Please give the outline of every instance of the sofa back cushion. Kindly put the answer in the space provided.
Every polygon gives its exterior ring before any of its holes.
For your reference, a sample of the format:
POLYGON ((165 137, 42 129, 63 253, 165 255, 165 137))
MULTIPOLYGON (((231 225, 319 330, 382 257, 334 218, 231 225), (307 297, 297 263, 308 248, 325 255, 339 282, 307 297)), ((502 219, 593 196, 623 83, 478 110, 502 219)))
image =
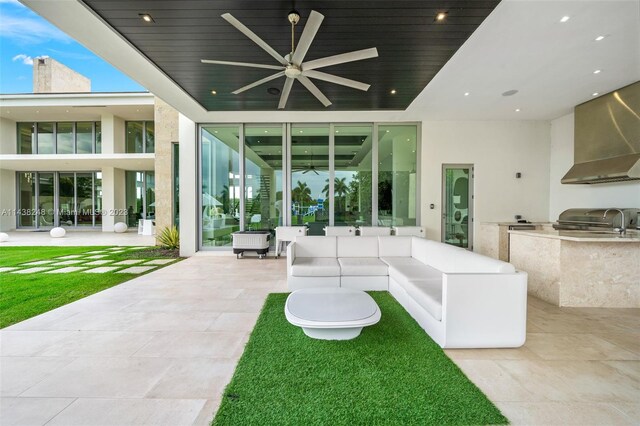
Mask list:
POLYGON ((339 236, 337 239, 337 257, 342 258, 353 258, 357 257, 361 258, 366 257, 379 257, 378 248, 378 242, 377 237, 366 237, 368 236, 353 237, 339 236))
POLYGON ((443 243, 416 237, 412 238, 412 257, 445 273, 515 273, 515 268, 511 264, 472 252, 464 249, 443 243))
POLYGON ((402 236, 380 236, 378 239, 380 257, 411 257, 412 241, 412 237, 402 236))
POLYGON ((295 249, 295 257, 329 257, 336 258, 336 237, 318 236, 297 236, 295 240, 296 244, 295 249))

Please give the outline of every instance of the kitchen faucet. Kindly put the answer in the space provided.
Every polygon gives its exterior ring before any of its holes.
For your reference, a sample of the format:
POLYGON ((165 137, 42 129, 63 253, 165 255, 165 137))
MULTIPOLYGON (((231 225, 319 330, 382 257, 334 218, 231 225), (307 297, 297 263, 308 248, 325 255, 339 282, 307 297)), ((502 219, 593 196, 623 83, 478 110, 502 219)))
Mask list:
POLYGON ((621 226, 622 227, 618 228, 613 229, 620 233, 621 237, 626 235, 625 220, 624 214, 623 210, 622 210, 618 208, 609 208, 607 209, 606 209, 603 215, 603 219, 605 219, 607 214, 610 210, 616 210, 620 212, 622 216, 621 219, 621 226))

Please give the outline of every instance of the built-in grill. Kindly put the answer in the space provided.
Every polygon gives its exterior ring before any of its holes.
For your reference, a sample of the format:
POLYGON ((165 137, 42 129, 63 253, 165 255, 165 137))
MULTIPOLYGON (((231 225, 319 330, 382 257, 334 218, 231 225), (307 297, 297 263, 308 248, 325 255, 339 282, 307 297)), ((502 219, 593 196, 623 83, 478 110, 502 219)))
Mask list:
POLYGON ((638 217, 640 214, 640 209, 634 208, 625 208, 621 209, 615 208, 587 209, 574 209, 564 210, 560 215, 557 222, 552 226, 558 230, 606 231, 613 231, 617 229, 636 229, 638 226, 638 217))

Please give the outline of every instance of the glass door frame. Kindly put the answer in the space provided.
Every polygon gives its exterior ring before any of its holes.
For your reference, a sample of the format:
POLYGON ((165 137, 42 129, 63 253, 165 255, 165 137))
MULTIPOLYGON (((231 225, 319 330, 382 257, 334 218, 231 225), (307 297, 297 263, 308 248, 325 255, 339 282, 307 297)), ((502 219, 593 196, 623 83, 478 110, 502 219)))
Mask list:
POLYGON ((446 184, 446 169, 469 169, 468 188, 469 188, 468 199, 468 219, 467 223, 468 229, 467 234, 467 247, 461 247, 473 252, 474 234, 474 206, 475 202, 474 195, 474 164, 452 163, 443 163, 441 171, 441 204, 442 208, 441 215, 441 242, 445 242, 446 238, 447 201, 446 184))

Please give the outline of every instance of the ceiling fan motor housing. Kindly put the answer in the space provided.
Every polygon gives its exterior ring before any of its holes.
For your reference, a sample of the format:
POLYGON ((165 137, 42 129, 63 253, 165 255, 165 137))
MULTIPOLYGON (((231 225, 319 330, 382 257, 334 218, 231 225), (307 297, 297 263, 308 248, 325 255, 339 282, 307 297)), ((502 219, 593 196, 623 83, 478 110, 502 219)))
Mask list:
POLYGON ((292 10, 288 15, 288 20, 292 25, 296 25, 299 21, 300 20, 300 16, 298 12, 296 10, 292 10))

